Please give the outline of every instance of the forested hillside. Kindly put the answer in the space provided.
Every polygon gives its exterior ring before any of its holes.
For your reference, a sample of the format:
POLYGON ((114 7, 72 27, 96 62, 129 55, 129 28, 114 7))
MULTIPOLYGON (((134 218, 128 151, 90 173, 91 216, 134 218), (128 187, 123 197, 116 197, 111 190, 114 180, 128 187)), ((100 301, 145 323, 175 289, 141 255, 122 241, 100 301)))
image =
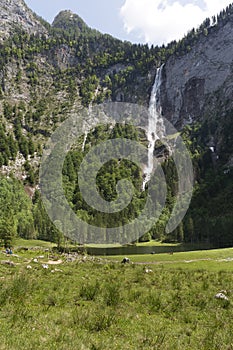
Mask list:
MULTIPOLYGON (((68 11, 60 12, 51 26, 27 8, 23 1, 10 0, 10 4, 4 0, 0 13, 2 21, 0 36, 0 138, 1 196, 8 199, 1 204, 1 237, 7 245, 13 236, 18 235, 27 238, 35 237, 58 242, 62 241, 62 235, 50 222, 41 202, 38 184, 38 170, 45 142, 62 121, 82 108, 108 101, 128 102, 148 105, 157 67, 165 63, 162 105, 165 116, 174 123, 181 133, 190 151, 195 169, 195 188, 192 204, 183 222, 171 235, 166 236, 165 227, 174 204, 176 192, 176 172, 172 160, 163 154, 163 166, 168 185, 168 192, 166 206, 158 223, 142 240, 146 240, 150 238, 191 242, 207 242, 218 245, 231 245, 232 207, 232 159, 233 155, 232 142, 232 106, 229 93, 224 92, 232 84, 231 65, 223 84, 213 91, 202 96, 202 107, 192 113, 192 105, 200 97, 196 80, 186 87, 183 97, 183 110, 174 120, 176 106, 164 91, 169 91, 165 83, 169 81, 169 70, 165 67, 175 67, 177 62, 182 62, 202 44, 204 53, 213 42, 221 42, 224 49, 232 50, 222 37, 225 28, 233 33, 232 23, 233 9, 231 5, 217 16, 207 20, 196 29, 192 29, 180 42, 173 42, 166 46, 158 47, 123 42, 108 35, 89 28, 79 16, 68 11), (188 111, 192 118, 186 118, 184 111, 188 111), (210 147, 214 147, 215 152, 211 151, 210 147)), ((119 163, 114 160, 106 165, 98 175, 97 184, 101 194, 107 201, 116 197, 116 184, 119 179, 130 178, 136 188, 132 204, 125 211, 111 217, 95 212, 85 204, 81 197, 77 183, 77 169, 83 157, 91 146, 101 141, 117 137, 123 137, 135 140, 147 146, 145 130, 118 125, 108 125, 106 129, 96 128, 87 136, 84 150, 80 139, 75 148, 67 155, 63 170, 65 191, 68 200, 78 215, 89 222, 106 227, 127 221, 137 216, 145 203, 146 193, 142 189, 143 173, 133 164, 123 160, 119 163)), ((161 144, 157 143, 155 153, 161 148, 161 144)))

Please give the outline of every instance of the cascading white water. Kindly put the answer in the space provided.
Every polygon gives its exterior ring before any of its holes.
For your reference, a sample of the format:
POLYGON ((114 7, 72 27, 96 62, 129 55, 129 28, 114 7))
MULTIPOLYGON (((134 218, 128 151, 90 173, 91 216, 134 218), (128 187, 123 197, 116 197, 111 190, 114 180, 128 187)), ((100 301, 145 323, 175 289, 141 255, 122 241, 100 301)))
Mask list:
MULTIPOLYGON (((84 134, 84 138, 82 146, 82 152, 84 152, 87 138, 88 134, 88 131, 85 130, 84 134)), ((91 118, 92 118, 92 111, 93 109, 92 102, 91 102, 88 108, 88 117, 91 118)))
POLYGON ((84 152, 85 148, 85 146, 87 138, 88 133, 85 131, 84 138, 82 146, 82 152, 84 152))
POLYGON ((143 190, 145 189, 145 185, 150 179, 151 174, 153 170, 153 155, 155 143, 158 139, 160 139, 165 132, 165 128, 161 117, 160 94, 160 90, 162 73, 163 65, 157 69, 155 80, 152 90, 150 99, 149 108, 149 114, 148 127, 147 138, 149 143, 148 146, 148 162, 144 172, 143 190))

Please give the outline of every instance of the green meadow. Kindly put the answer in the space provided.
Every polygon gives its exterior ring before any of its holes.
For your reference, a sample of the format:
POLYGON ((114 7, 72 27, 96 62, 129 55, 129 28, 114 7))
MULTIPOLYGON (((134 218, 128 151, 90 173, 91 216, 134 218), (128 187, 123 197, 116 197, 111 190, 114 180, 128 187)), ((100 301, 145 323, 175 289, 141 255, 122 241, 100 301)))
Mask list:
MULTIPOLYGON (((196 251, 173 253, 174 254, 164 253, 166 254, 133 255, 129 256, 131 262, 141 264, 146 264, 163 267, 167 269, 181 268, 186 270, 189 269, 205 269, 208 271, 233 271, 233 248, 228 248, 226 249, 204 250, 196 251)), ((121 261, 125 256, 109 256, 108 258, 112 261, 121 261)))
POLYGON ((122 256, 103 258, 72 254, 73 255, 53 253, 51 244, 34 241, 25 242, 21 240, 14 245, 13 256, 8 255, 2 250, 0 254, 0 350, 22 350, 33 349, 60 350, 85 350, 104 349, 134 350, 154 349, 171 350, 175 349, 186 350, 228 350, 233 349, 232 331, 233 327, 233 249, 187 252, 182 253, 129 256, 130 264, 121 264, 122 256), (227 300, 214 298, 221 290, 226 295, 227 300))

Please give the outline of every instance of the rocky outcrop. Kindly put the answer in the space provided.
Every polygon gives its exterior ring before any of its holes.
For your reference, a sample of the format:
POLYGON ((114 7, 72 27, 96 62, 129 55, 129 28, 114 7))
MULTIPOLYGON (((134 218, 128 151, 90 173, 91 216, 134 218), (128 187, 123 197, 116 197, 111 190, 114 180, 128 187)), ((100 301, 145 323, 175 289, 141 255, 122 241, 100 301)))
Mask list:
POLYGON ((0 23, 0 42, 4 40, 9 36, 14 33, 16 33, 17 29, 21 29, 32 34, 37 33, 46 34, 47 32, 46 28, 42 24, 30 9, 28 8, 23 0, 1 0, 0 23))
POLYGON ((65 30, 79 31, 80 33, 85 31, 90 30, 90 29, 84 21, 76 14, 69 10, 63 10, 65 11, 61 11, 55 18, 52 24, 53 27, 55 28, 59 28, 65 30))
POLYGON ((163 83, 161 89, 161 101, 164 116, 170 120, 176 126, 180 128, 184 125, 203 118, 204 115, 210 113, 214 108, 216 111, 216 103, 219 104, 219 97, 216 101, 216 93, 221 95, 225 102, 233 96, 233 15, 226 24, 210 28, 207 36, 201 35, 196 44, 192 46, 190 52, 180 57, 174 55, 169 58, 165 65, 163 72, 163 83))

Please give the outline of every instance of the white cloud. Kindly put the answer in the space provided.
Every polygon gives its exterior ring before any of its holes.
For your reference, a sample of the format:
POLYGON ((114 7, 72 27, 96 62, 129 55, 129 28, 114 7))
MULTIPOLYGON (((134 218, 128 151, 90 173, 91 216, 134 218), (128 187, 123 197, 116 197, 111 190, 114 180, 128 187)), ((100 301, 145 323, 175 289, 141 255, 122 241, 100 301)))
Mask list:
POLYGON ((125 30, 129 33, 133 33, 137 34, 138 38, 145 42, 157 44, 167 43, 173 40, 182 38, 188 31, 199 26, 205 18, 215 15, 228 5, 229 5, 230 0, 202 0, 202 5, 206 5, 200 7, 197 0, 143 0, 126 0, 120 11, 121 16, 123 20, 125 30))

